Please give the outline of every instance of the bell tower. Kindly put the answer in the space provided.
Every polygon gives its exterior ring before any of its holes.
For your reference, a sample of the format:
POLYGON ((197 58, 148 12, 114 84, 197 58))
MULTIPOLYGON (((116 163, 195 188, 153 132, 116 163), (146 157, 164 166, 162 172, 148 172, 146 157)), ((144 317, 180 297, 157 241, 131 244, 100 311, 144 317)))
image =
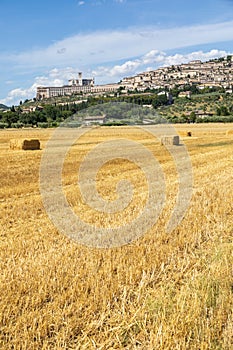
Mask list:
POLYGON ((79 86, 82 86, 83 85, 82 76, 82 72, 79 72, 78 75, 78 82, 79 86))

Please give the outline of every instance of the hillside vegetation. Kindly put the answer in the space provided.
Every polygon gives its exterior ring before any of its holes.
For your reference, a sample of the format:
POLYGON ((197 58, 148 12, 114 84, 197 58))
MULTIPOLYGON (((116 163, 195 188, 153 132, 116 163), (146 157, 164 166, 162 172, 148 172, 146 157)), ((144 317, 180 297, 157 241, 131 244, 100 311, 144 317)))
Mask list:
POLYGON ((164 118, 168 119, 172 122, 184 123, 189 121, 194 122, 200 123, 207 122, 233 122, 233 95, 228 93, 214 92, 213 93, 209 92, 210 93, 195 94, 191 95, 191 98, 176 98, 174 104, 165 107, 159 108, 159 112, 164 118), (195 117, 195 112, 202 111, 204 116, 201 118, 195 117), (204 114, 206 111, 206 117, 204 114), (194 113, 193 117, 191 113, 194 113))
MULTIPOLYGON (((102 105, 113 103, 114 107, 108 110, 106 116, 107 120, 106 125, 113 124, 131 125, 147 123, 148 120, 152 124, 157 122, 158 115, 173 123, 179 123, 194 122, 198 123, 205 122, 233 122, 233 94, 227 92, 221 88, 206 88, 202 91, 193 86, 188 85, 183 87, 183 91, 192 90, 191 98, 182 98, 178 97, 181 90, 176 88, 171 90, 169 95, 164 91, 150 91, 143 93, 138 92, 125 94, 120 92, 114 96, 99 96, 91 95, 85 97, 81 95, 69 96, 63 96, 40 101, 28 101, 16 107, 12 106, 10 111, 6 112, 0 112, 0 128, 42 127, 43 128, 59 126, 62 122, 76 113, 82 111, 92 111, 93 115, 103 114, 102 105), (116 104, 118 102, 124 102, 133 105, 145 106, 143 115, 138 116, 135 112, 133 108, 122 115, 121 110, 116 104), (212 115, 211 116, 197 117, 195 113, 201 110, 212 115), (194 114, 190 116, 193 111, 194 114)), ((80 118, 80 126, 83 122, 83 118, 80 118)))

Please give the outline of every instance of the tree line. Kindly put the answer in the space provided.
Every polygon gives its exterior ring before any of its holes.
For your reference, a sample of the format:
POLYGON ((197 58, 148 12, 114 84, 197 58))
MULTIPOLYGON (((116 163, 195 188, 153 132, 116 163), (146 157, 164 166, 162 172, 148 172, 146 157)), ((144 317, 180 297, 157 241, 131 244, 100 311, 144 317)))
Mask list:
MULTIPOLYGON (((25 113, 23 110, 24 106, 23 104, 17 107, 12 106, 12 108, 8 111, 0 112, 0 128, 10 128, 33 127, 55 127, 79 111, 84 110, 92 106, 96 106, 111 102, 126 102, 137 105, 151 105, 155 109, 160 106, 168 104, 168 100, 166 94, 162 95, 153 94, 147 95, 135 95, 114 97, 96 97, 92 96, 88 97, 87 102, 60 104, 49 104, 41 105, 43 109, 33 111, 25 113)), ((117 118, 117 111, 115 108, 115 115, 110 117, 117 118)), ((130 112, 128 116, 130 119, 130 112)))
MULTIPOLYGON (((160 94, 159 91, 143 93, 136 92, 125 95, 120 93, 116 96, 112 97, 108 96, 89 96, 86 100, 79 103, 75 103, 69 102, 61 104, 54 102, 50 104, 40 104, 44 108, 25 113, 23 110, 28 107, 28 103, 22 103, 17 107, 12 106, 10 110, 0 112, 0 128, 42 127, 40 128, 56 127, 73 115, 77 114, 78 112, 83 111, 84 115, 86 110, 94 115, 99 114, 106 114, 106 118, 110 118, 118 119, 116 125, 121 118, 120 124, 134 122, 140 123, 144 117, 150 118, 150 114, 154 114, 159 107, 173 104, 173 97, 176 98, 181 90, 175 88, 160 94), (150 111, 145 109, 144 116, 139 116, 135 119, 135 111, 130 107, 123 112, 118 108, 116 103, 113 108, 106 107, 104 110, 100 107, 110 102, 126 102, 133 105, 149 105, 153 108, 150 111), (95 106, 93 113, 90 109, 95 106)), ((168 121, 174 123, 199 122, 233 122, 233 106, 228 107, 223 105, 217 107, 215 115, 202 118, 196 118, 194 114, 188 117, 184 115, 178 116, 167 116, 168 121)), ((191 90, 195 94, 201 95, 208 92, 214 92, 208 88, 201 92, 194 86, 186 85, 183 90, 191 90)), ((216 88, 216 91, 223 92, 221 88, 216 88)))

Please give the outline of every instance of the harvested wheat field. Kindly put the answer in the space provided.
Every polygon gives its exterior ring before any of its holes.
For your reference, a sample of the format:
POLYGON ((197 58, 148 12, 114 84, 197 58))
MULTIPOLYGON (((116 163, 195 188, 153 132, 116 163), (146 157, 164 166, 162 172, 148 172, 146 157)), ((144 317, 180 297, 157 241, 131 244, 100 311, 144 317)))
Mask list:
POLYGON ((143 350, 166 349, 227 349, 232 349, 233 339, 233 176, 233 136, 226 132, 232 128, 230 124, 176 125, 181 142, 186 145, 191 159, 193 176, 192 197, 183 221, 169 234, 166 230, 166 224, 174 207, 179 186, 176 165, 167 150, 150 133, 135 127, 108 127, 94 128, 78 140, 70 150, 65 160, 62 179, 64 192, 71 207, 88 224, 94 224, 98 227, 122 227, 133 220, 140 212, 148 199, 148 185, 142 169, 127 159, 117 158, 107 162, 97 174, 96 184, 102 198, 111 201, 117 199, 116 187, 119 180, 128 179, 134 187, 133 198, 129 205, 118 213, 100 213, 84 203, 77 181, 79 167, 88 151, 103 141, 126 138, 136 141, 149 149, 160 164, 165 178, 165 204, 156 223, 145 234, 126 245, 112 248, 98 248, 81 245, 60 232, 50 220, 43 205, 39 184, 40 162, 48 140, 54 131, 34 129, 0 131, 0 256, 1 273, 0 278, 1 293, 0 300, 0 348, 21 350, 44 349, 139 349, 143 350), (9 148, 10 139, 39 139, 41 150, 13 150, 9 148), (191 137, 185 137, 191 131, 191 137))

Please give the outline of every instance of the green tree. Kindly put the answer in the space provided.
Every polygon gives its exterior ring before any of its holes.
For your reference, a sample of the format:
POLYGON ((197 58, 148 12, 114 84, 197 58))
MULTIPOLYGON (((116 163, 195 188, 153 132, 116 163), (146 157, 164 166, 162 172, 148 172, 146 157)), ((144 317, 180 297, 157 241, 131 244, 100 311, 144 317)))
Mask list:
POLYGON ((191 122, 193 123, 196 122, 197 117, 194 111, 192 111, 190 115, 190 119, 189 117, 190 121, 191 122))

